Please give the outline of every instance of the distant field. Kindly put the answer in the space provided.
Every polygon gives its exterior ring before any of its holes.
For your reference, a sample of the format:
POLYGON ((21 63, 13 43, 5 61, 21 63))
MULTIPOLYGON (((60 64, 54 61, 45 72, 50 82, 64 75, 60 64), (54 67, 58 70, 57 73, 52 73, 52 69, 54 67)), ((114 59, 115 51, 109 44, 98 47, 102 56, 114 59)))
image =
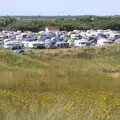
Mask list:
POLYGON ((66 49, 40 50, 33 50, 33 53, 29 54, 21 55, 14 55, 8 51, 1 49, 0 52, 0 120, 120 120, 120 44, 116 44, 114 45, 108 46, 100 48, 88 48, 66 49))

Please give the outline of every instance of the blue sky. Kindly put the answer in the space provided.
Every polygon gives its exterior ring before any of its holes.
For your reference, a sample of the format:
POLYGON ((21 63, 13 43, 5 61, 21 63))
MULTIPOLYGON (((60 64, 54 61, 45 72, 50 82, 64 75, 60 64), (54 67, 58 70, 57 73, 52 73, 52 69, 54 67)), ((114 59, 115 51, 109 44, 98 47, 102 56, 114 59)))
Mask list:
POLYGON ((1 1, 0 8, 0 15, 120 15, 120 0, 0 0, 1 1))

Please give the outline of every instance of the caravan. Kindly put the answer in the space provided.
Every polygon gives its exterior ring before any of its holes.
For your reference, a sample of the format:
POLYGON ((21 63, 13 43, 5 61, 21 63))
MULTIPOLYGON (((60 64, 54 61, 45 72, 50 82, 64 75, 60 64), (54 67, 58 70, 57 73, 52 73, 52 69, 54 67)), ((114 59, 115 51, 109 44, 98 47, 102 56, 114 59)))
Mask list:
POLYGON ((74 44, 74 47, 81 47, 90 46, 90 44, 91 42, 85 39, 81 39, 79 40, 75 40, 73 44, 74 44))
POLYGON ((43 41, 31 41, 33 42, 29 42, 28 45, 29 48, 42 48, 40 49, 45 48, 45 45, 43 41))
POLYGON ((103 38, 98 40, 97 41, 97 46, 101 46, 108 45, 113 43, 114 42, 105 38, 103 38))
POLYGON ((108 39, 106 35, 99 33, 101 34, 98 34, 96 38, 97 40, 97 46, 102 46, 110 44, 114 43, 113 42, 113 41, 108 39))
POLYGON ((11 49, 19 49, 23 46, 22 45, 19 41, 8 41, 10 42, 5 42, 4 44, 4 48, 11 49))

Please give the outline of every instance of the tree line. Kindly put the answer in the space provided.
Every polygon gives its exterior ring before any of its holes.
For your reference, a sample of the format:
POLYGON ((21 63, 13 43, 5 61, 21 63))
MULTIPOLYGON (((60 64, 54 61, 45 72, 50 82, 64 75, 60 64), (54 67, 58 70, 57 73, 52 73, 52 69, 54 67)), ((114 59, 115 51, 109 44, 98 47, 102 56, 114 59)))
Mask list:
POLYGON ((34 19, 34 17, 31 19, 18 19, 18 17, 14 17, 6 16, 4 17, 0 17, 0 29, 3 30, 19 30, 26 31, 31 30, 29 31, 37 32, 44 29, 47 26, 59 26, 60 28, 60 30, 65 30, 70 31, 76 29, 82 30, 93 29, 105 29, 120 30, 120 16, 115 17, 111 16, 107 17, 89 16, 73 18, 61 18, 45 19, 34 19))

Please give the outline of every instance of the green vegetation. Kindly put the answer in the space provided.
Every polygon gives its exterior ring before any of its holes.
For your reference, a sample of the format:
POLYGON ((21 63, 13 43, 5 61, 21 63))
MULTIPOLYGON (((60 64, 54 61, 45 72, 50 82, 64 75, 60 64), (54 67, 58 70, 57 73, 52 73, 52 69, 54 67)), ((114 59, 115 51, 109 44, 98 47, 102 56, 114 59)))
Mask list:
POLYGON ((14 55, 8 51, 1 49, 0 52, 0 120, 119 120, 120 118, 120 55, 120 44, 116 44, 100 48, 85 48, 69 49, 47 50, 33 50, 33 54, 18 55, 14 55))
POLYGON ((3 29, 8 29, 6 27, 9 25, 11 25, 15 23, 16 21, 16 19, 12 17, 7 16, 5 17, 0 17, 0 27, 1 31, 3 29))
POLYGON ((1 29, 16 30, 20 30, 24 31, 29 30, 36 32, 41 31, 39 30, 44 30, 45 27, 51 25, 55 26, 59 26, 61 30, 65 30, 70 31, 76 29, 86 30, 87 29, 105 29, 120 30, 120 17, 118 16, 104 17, 90 16, 74 17, 68 18, 70 17, 62 18, 57 17, 55 18, 44 18, 39 19, 39 17, 26 17, 28 16, 20 17, 11 17, 7 16, 5 17, 0 17, 0 27, 1 29))

